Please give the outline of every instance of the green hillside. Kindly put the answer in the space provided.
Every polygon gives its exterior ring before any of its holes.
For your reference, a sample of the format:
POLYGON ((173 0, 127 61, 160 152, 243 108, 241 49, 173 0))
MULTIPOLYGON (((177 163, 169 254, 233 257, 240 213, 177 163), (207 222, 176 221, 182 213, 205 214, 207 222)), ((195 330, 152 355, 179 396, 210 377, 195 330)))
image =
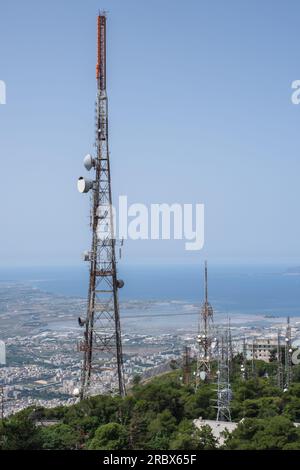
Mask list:
MULTIPOLYGON (((185 386, 180 379, 181 370, 176 370, 144 384, 136 382, 126 398, 101 396, 91 398, 69 407, 60 407, 52 409, 30 408, 0 422, 0 449, 104 449, 108 450, 139 449, 155 450, 192 449, 196 450, 216 448, 216 443, 209 428, 204 427, 201 431, 194 429, 193 420, 201 416, 205 419, 216 419, 215 401, 216 395, 215 384, 202 384, 196 392, 193 385, 185 386)), ((276 385, 274 365, 257 361, 255 365, 255 377, 242 381, 237 372, 232 379, 233 398, 231 408, 233 421, 242 421, 234 432, 226 440, 224 448, 229 449, 300 449, 300 428, 294 427, 293 422, 300 422, 300 370, 294 366, 294 382, 286 393, 279 390, 276 385)))

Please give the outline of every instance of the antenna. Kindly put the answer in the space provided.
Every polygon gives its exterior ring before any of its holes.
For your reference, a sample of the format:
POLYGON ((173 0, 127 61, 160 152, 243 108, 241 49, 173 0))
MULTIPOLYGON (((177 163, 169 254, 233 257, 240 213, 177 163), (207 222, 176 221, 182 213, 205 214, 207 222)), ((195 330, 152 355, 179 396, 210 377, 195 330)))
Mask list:
POLYGON ((106 13, 99 13, 97 21, 97 55, 96 74, 96 78, 98 85, 98 89, 102 91, 106 90, 106 13))
POLYGON ((208 303, 208 278, 207 261, 205 261, 205 303, 208 303))

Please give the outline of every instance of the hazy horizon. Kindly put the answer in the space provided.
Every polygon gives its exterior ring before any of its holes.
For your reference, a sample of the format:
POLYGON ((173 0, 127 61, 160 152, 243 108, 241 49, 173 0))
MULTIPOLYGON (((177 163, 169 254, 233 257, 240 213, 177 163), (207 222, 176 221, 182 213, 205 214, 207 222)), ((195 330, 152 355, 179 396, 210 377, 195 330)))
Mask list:
POLYGON ((82 252, 90 247, 89 214, 89 197, 77 193, 76 178, 87 174, 82 165, 83 155, 94 150, 94 121, 96 38, 96 16, 99 8, 108 10, 108 75, 109 121, 113 198, 126 194, 130 203, 205 203, 205 246, 201 252, 186 252, 181 241, 127 241, 121 263, 143 261, 151 264, 152 257, 163 263, 177 262, 199 264, 206 258, 211 262, 228 260, 232 263, 257 262, 300 264, 299 174, 300 166, 298 137, 300 117, 300 107, 291 103, 291 83, 299 78, 298 49, 300 3, 294 0, 286 4, 269 0, 248 2, 212 0, 190 1, 187 9, 174 0, 143 2, 135 0, 92 0, 87 3, 53 1, 45 8, 41 2, 13 0, 1 6, 0 55, 1 59, 0 80, 6 81, 7 102, 0 107, 1 172, 3 176, 0 189, 1 207, 0 265, 79 265, 82 252))

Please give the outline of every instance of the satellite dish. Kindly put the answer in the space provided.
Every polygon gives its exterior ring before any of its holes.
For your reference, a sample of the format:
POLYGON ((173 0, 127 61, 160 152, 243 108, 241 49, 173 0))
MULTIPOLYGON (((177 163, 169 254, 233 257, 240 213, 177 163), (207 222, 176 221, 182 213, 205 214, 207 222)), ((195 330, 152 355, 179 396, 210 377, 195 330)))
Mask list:
POLYGON ((199 375, 200 375, 200 378, 203 382, 205 380, 206 376, 206 372, 205 371, 201 371, 199 375))
POLYGON ((87 193, 91 188, 92 190, 93 185, 93 181, 87 179, 83 177, 79 177, 77 184, 78 191, 81 193, 87 193))
POLYGON ((88 172, 89 171, 95 166, 95 159, 89 154, 87 154, 84 158, 83 162, 84 166, 88 172))
POLYGON ((78 317, 78 323, 80 327, 82 327, 86 324, 86 320, 82 320, 81 317, 78 317))
POLYGON ((84 261, 90 261, 90 255, 89 251, 84 251, 82 256, 84 261))
POLYGON ((80 393, 79 388, 74 388, 73 393, 72 391, 73 396, 79 396, 80 393))
POLYGON ((124 282, 124 281, 120 279, 121 280, 117 280, 117 287, 119 288, 123 288, 125 283, 124 282))

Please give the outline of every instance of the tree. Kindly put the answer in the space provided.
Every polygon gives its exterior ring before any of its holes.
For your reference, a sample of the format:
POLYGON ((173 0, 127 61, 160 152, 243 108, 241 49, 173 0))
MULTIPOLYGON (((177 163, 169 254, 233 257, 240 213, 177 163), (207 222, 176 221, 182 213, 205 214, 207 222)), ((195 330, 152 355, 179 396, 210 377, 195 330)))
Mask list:
POLYGON ((267 419, 246 419, 239 423, 237 427, 227 438, 225 442, 224 448, 228 449, 249 450, 278 450, 299 448, 300 440, 300 433, 299 431, 290 420, 282 416, 277 416, 267 419))
POLYGON ((209 425, 205 425, 201 427, 201 429, 197 431, 196 438, 198 439, 199 437, 200 441, 199 449, 208 450, 216 449, 218 443, 216 438, 214 437, 211 429, 209 425))
MULTIPOLYGON (((255 399, 263 397, 269 397, 278 396, 279 389, 271 384, 267 378, 256 377, 245 381, 238 381, 234 383, 233 390, 234 401, 235 400, 241 403, 247 399, 255 399)), ((264 370, 263 366, 261 366, 261 374, 264 370)), ((257 361, 258 363, 263 362, 261 361, 257 361)))
POLYGON ((173 435, 170 444, 169 448, 173 450, 209 450, 216 449, 217 441, 213 435, 210 427, 206 425, 202 426, 200 430, 195 427, 192 421, 185 419, 180 423, 177 431, 173 435))
POLYGON ((255 446, 253 445, 253 441, 256 434, 262 427, 262 423, 259 420, 251 418, 246 418, 241 421, 236 428, 231 434, 227 434, 227 439, 226 439, 223 447, 226 449, 235 450, 237 449, 242 450, 255 450, 255 446))
POLYGON ((215 396, 215 392, 210 385, 202 384, 195 393, 191 394, 187 394, 184 397, 184 417, 192 419, 199 418, 200 416, 205 419, 214 419, 215 415, 215 410, 212 405, 212 400, 215 396))
POLYGON ((234 402, 232 408, 232 413, 235 418, 240 419, 245 417, 250 418, 258 417, 256 418, 263 418, 272 417, 280 414, 281 409, 282 405, 282 400, 278 397, 264 397, 256 399, 248 399, 241 403, 234 402))
POLYGON ((152 421, 156 418, 156 414, 149 410, 149 404, 144 400, 138 400, 135 405, 132 411, 132 416, 129 425, 129 445, 131 449, 144 449, 147 441, 148 433, 148 427, 152 421))
POLYGON ((118 423, 108 423, 110 424, 101 425, 96 431, 94 437, 90 442, 87 449, 94 450, 123 450, 128 448, 128 440, 126 428, 118 423))
POLYGON ((164 410, 162 413, 158 414, 156 418, 152 421, 148 427, 149 435, 150 435, 149 444, 148 444, 150 449, 166 450, 169 448, 169 444, 170 438, 174 431, 176 430, 177 424, 176 420, 169 410, 164 410))
POLYGON ((80 435, 79 431, 66 424, 57 424, 52 426, 46 427, 41 430, 42 444, 42 449, 53 450, 73 450, 79 447, 80 443, 80 435))
POLYGON ((142 387, 137 390, 135 395, 137 399, 147 401, 150 410, 157 413, 161 413, 165 410, 169 410, 173 416, 175 416, 178 421, 182 419, 183 415, 183 411, 182 392, 181 387, 176 381, 172 379, 168 381, 161 379, 157 379, 142 387))
POLYGON ((177 360, 173 359, 172 359, 169 364, 170 365, 170 369, 173 370, 175 370, 179 368, 179 365, 177 360))
POLYGON ((140 384, 142 378, 140 374, 135 374, 132 381, 133 385, 135 386, 140 384))
POLYGON ((36 426, 34 422, 24 413, 19 413, 14 416, 8 420, 2 420, 0 428, 0 450, 34 450, 39 449, 41 445, 41 441, 40 430, 36 426))

